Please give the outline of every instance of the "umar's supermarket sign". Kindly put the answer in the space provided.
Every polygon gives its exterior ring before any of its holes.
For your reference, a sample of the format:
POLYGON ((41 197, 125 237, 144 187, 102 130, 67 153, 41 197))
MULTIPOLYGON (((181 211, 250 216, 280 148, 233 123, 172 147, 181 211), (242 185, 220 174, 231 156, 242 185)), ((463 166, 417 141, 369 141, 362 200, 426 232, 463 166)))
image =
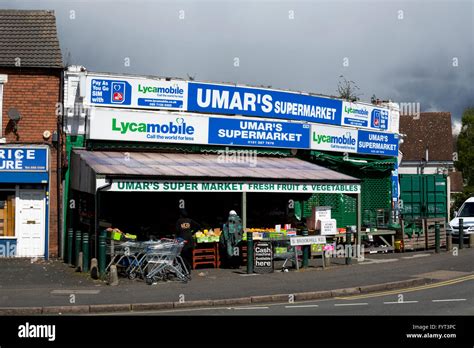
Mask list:
POLYGON ((295 122, 249 118, 222 117, 162 111, 141 111, 100 108, 95 108, 90 115, 89 139, 102 140, 169 143, 179 143, 199 145, 221 145, 276 148, 308 149, 391 156, 398 156, 398 135, 396 134, 299 122, 295 122))
POLYGON ((337 99, 287 91, 224 84, 204 83, 171 79, 136 78, 126 77, 115 79, 110 76, 91 73, 86 77, 86 93, 85 104, 89 106, 102 106, 118 108, 137 108, 159 110, 184 111, 210 114, 233 115, 240 115, 261 118, 267 118, 307 122, 317 124, 354 127, 377 131, 397 133, 399 112, 372 105, 347 102, 337 99))
POLYGON ((217 182, 179 181, 158 181, 136 180, 113 180, 112 185, 106 190, 111 191, 132 192, 136 191, 147 192, 245 192, 290 193, 338 193, 353 194, 360 193, 360 185, 356 184, 318 183, 284 183, 262 182, 225 182, 221 181, 217 182))

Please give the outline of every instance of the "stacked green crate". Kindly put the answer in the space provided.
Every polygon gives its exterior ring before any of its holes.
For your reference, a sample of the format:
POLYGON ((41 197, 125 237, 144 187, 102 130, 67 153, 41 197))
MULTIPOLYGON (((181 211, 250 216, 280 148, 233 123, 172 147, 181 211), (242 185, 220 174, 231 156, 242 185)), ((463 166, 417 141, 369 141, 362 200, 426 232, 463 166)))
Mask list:
MULTIPOLYGON (((376 225, 376 211, 379 209, 389 210, 391 206, 391 178, 378 176, 361 178, 361 195, 362 217, 363 225, 376 225)), ((343 194, 313 194, 311 198, 304 203, 304 217, 311 217, 312 208, 316 206, 331 206, 331 217, 336 219, 338 228, 342 228, 347 226, 356 224, 356 215, 357 203, 355 197, 343 194)))
POLYGON ((312 208, 316 206, 331 206, 331 217, 337 221, 337 227, 344 227, 348 225, 356 225, 356 198, 343 194, 326 194, 318 193, 313 195, 304 203, 304 217, 310 217, 312 212, 312 208))

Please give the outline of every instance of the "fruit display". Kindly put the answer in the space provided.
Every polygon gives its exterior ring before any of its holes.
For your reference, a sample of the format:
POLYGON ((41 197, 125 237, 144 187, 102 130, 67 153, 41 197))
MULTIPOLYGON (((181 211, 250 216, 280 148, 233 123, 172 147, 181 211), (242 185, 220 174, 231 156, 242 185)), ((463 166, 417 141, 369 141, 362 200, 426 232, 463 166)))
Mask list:
POLYGON ((280 239, 289 237, 296 236, 296 229, 290 229, 286 230, 281 228, 279 233, 273 228, 248 228, 244 229, 243 240, 246 241, 247 239, 247 232, 253 232, 253 240, 270 239, 280 239))
POLYGON ((108 237, 113 240, 117 241, 132 240, 136 240, 138 236, 127 233, 122 232, 120 229, 116 228, 107 228, 106 230, 108 233, 108 237))
POLYGON ((206 229, 202 231, 198 231, 194 234, 194 238, 195 238, 197 243, 208 243, 219 242, 221 231, 220 229, 216 228, 217 229, 212 229, 208 230, 206 229))

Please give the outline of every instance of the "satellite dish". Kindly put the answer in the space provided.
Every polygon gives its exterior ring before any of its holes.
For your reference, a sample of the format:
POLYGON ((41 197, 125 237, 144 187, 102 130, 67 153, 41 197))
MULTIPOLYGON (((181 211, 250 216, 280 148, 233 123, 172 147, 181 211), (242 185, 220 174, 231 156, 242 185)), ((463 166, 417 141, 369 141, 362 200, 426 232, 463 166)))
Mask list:
POLYGON ((11 120, 15 122, 18 122, 21 118, 20 112, 15 108, 10 108, 8 111, 8 116, 10 119, 11 120))

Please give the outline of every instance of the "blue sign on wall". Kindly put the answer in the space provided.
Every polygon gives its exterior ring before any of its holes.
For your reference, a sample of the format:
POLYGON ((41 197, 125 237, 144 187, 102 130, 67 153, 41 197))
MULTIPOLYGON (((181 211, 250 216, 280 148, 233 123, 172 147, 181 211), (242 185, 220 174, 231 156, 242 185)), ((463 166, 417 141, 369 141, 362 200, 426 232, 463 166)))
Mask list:
POLYGON ((394 165, 394 171, 393 169, 391 174, 392 190, 392 199, 393 201, 397 201, 399 196, 399 188, 398 165, 398 160, 394 165))
POLYGON ((90 98, 92 103, 96 104, 111 105, 131 105, 131 85, 127 81, 117 80, 93 79, 91 82, 91 94, 90 98))
POLYGON ((247 146, 257 146, 268 147, 308 149, 310 145, 310 125, 284 122, 261 121, 257 120, 227 118, 209 118, 209 144, 224 145, 247 146))
POLYGON ((387 133, 374 132, 370 131, 358 130, 358 137, 357 152, 363 154, 369 154, 391 156, 398 156, 398 143, 399 139, 397 134, 387 133))
POLYGON ((0 147, 0 172, 44 172, 48 171, 47 154, 47 148, 22 148, 0 147))
POLYGON ((383 130, 387 130, 388 128, 389 114, 388 110, 378 109, 373 109, 371 115, 371 127, 373 128, 377 128, 383 130))
POLYGON ((188 85, 188 111, 225 114, 234 114, 294 120, 337 125, 341 124, 342 101, 338 100, 287 92, 250 88, 208 84, 190 82, 188 85))

